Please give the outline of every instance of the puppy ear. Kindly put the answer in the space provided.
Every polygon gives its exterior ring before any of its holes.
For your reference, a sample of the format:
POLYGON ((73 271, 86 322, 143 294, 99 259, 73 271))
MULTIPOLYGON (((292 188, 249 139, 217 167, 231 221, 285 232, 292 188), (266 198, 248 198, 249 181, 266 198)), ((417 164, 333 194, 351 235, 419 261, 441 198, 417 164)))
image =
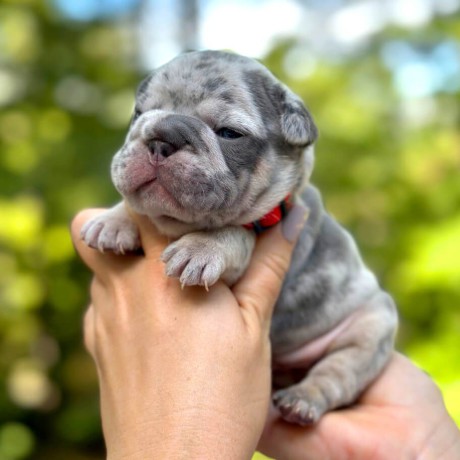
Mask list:
POLYGON ((312 117, 300 99, 288 89, 284 87, 284 99, 281 105, 282 112, 281 117, 281 130, 287 142, 293 145, 300 146, 307 146, 314 143, 318 136, 318 130, 314 122, 312 117))

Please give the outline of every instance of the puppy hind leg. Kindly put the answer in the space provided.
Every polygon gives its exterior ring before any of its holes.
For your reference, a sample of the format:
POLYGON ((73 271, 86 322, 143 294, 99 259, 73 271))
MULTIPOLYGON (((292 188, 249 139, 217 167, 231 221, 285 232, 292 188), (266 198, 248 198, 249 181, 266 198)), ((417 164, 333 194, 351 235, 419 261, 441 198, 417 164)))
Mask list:
POLYGON ((274 403, 286 421, 303 425, 307 425, 317 422, 324 413, 333 409, 353 403, 364 389, 380 372, 388 360, 392 350, 397 320, 394 304, 391 298, 385 293, 379 293, 372 301, 343 333, 332 342, 326 355, 311 368, 305 378, 297 384, 277 391, 273 397, 274 403))

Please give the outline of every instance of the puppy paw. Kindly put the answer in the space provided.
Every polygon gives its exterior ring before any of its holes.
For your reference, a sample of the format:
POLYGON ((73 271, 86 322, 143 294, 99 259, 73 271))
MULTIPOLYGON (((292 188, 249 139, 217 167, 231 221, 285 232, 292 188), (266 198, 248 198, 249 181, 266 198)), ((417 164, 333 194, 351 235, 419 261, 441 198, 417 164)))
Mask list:
POLYGON ((109 251, 118 254, 124 254, 138 251, 141 247, 138 229, 132 220, 127 216, 120 215, 121 213, 110 210, 86 222, 81 231, 81 237, 87 245, 102 252, 109 251))
POLYGON ((284 420, 288 422, 298 424, 304 426, 313 424, 317 422, 325 411, 325 407, 321 400, 316 400, 308 395, 303 388, 296 385, 291 387, 277 391, 273 396, 273 401, 275 406, 279 411, 284 420))
POLYGON ((162 254, 161 259, 166 265, 165 271, 168 276, 178 278, 183 286, 201 285, 207 288, 217 282, 226 269, 225 256, 223 252, 217 244, 205 234, 193 233, 184 236, 177 241, 168 246, 162 254))

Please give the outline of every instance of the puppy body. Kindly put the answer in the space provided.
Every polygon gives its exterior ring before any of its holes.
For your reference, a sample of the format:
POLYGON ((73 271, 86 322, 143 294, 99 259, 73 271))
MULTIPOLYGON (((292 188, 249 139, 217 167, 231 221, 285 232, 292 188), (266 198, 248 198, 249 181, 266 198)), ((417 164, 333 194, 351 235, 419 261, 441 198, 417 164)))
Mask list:
MULTIPOLYGON (((162 257, 167 275, 179 278, 182 284, 210 286, 220 278, 231 285, 240 277, 248 265, 255 240, 255 234, 242 226, 261 218, 289 195, 302 202, 311 212, 299 240, 273 316, 271 332, 275 388, 274 401, 286 421, 304 424, 316 422, 324 412, 353 402, 384 366, 391 352, 397 321, 395 306, 390 296, 380 289, 374 275, 364 266, 352 237, 325 212, 319 193, 308 181, 313 167, 313 144, 318 134, 313 120, 299 98, 278 81, 260 64, 250 59, 228 53, 209 51, 185 54, 159 69, 140 85, 136 100, 136 110, 125 144, 115 156, 112 165, 112 180, 127 204, 136 212, 147 215, 163 233, 175 239, 165 250, 162 257), (300 380, 295 369, 303 371, 300 380)), ((82 231, 83 238, 91 247, 123 253, 139 249, 140 243, 137 230, 123 202, 87 224, 82 231)))

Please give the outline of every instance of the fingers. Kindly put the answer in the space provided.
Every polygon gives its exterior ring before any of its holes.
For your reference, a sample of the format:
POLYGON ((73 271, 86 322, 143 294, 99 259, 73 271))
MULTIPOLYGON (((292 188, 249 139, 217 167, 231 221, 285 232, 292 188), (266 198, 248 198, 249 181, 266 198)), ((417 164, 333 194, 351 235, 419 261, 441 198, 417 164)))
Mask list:
POLYGON ((75 249, 82 260, 95 275, 96 278, 103 283, 109 283, 112 275, 126 269, 127 265, 135 261, 139 257, 125 255, 121 256, 110 252, 103 253, 98 250, 89 247, 81 237, 81 230, 84 224, 91 219, 106 211, 105 209, 86 209, 78 213, 73 220, 71 224, 71 236, 75 249))
POLYGON ((136 222, 139 230, 142 247, 147 258, 152 258, 159 259, 162 252, 169 242, 167 237, 160 234, 158 230, 147 216, 138 214, 133 211, 126 205, 131 218, 136 222))
POLYGON ((104 209, 85 209, 87 210, 80 211, 74 218, 71 224, 71 235, 74 246, 77 252, 85 264, 94 272, 99 271, 103 262, 100 252, 91 248, 85 243, 81 237, 81 230, 84 224, 91 219, 104 212, 104 209))
MULTIPOLYGON (((344 458, 343 453, 342 445, 339 445, 339 438, 346 437, 347 429, 349 425, 344 418, 339 412, 328 413, 315 425, 308 427, 304 427, 299 425, 286 422, 281 416, 275 407, 271 404, 269 412, 263 432, 258 443, 257 450, 271 458, 297 460, 308 460, 344 458), (328 442, 332 439, 336 442, 328 442)), ((359 458, 371 458, 367 456, 359 458)), ((354 456, 345 458, 356 458, 354 456)))
POLYGON ((242 308, 253 309, 262 321, 268 324, 272 314, 273 308, 280 291, 286 273, 290 264, 293 249, 308 216, 308 210, 302 206, 296 205, 290 212, 286 219, 279 225, 260 236, 257 242, 251 262, 243 278, 234 286, 233 291, 242 308))
POLYGON ((104 212, 106 209, 86 209, 78 213, 74 218, 71 224, 71 235, 74 246, 81 259, 100 280, 107 280, 110 273, 124 268, 128 262, 132 261, 133 257, 116 255, 111 252, 107 252, 103 253, 95 249, 89 247, 83 240, 81 236, 81 230, 84 224, 91 219, 104 212))

